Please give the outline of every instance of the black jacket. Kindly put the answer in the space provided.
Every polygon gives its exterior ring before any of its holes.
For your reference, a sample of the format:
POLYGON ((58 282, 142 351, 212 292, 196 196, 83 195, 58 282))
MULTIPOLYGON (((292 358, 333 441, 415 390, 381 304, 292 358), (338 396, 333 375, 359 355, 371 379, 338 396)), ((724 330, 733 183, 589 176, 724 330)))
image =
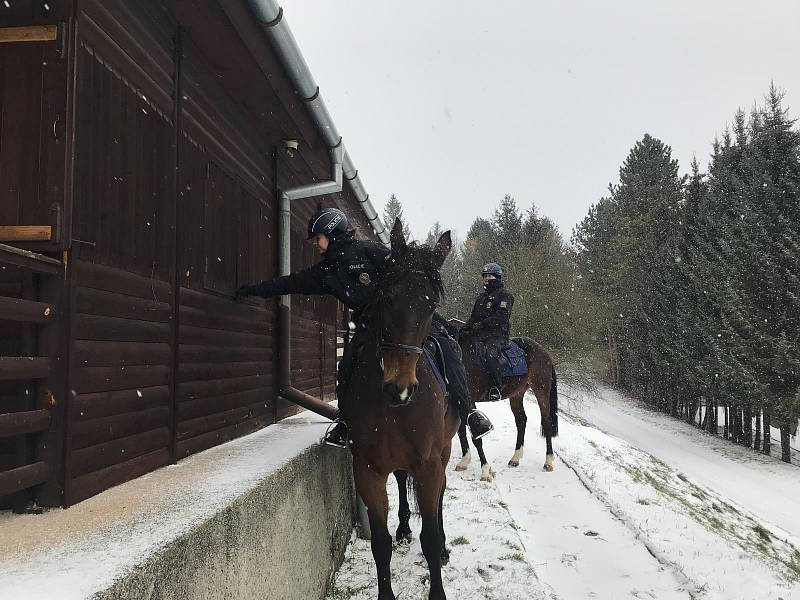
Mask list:
POLYGON ((514 299, 513 295, 504 288, 502 281, 492 281, 487 287, 486 291, 477 298, 470 317, 465 326, 470 328, 480 339, 500 338, 507 340, 510 333, 510 320, 514 299))
POLYGON ((374 242, 357 240, 347 238, 340 241, 332 241, 322 260, 311 267, 289 275, 283 276, 251 286, 243 286, 246 294, 267 297, 288 294, 331 294, 349 308, 357 312, 369 302, 385 269, 385 261, 390 251, 382 245, 374 242))

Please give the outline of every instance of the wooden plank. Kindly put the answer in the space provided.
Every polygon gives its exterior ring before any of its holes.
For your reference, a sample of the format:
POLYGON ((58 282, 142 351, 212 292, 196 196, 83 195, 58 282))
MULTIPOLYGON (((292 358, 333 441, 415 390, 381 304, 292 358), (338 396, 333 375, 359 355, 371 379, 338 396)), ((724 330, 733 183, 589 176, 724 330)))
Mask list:
POLYGON ((83 367, 75 368, 73 372, 73 386, 78 393, 86 394, 96 392, 113 391, 167 385, 169 381, 170 365, 140 365, 126 366, 97 367, 83 367))
POLYGON ((169 343, 169 324, 93 315, 75 314, 73 321, 73 326, 75 339, 103 341, 161 343, 169 343))
POLYGON ((65 504, 69 506, 86 499, 116 485, 143 475, 155 469, 170 464, 170 454, 168 449, 164 448, 143 455, 121 463, 66 481, 65 504))
POLYGON ((19 467, 0 473, 0 497, 15 494, 21 491, 38 485, 46 481, 48 472, 47 464, 43 461, 19 467))
POLYGON ((221 429, 213 431, 191 438, 179 441, 176 446, 176 450, 178 458, 183 458, 190 455, 250 433, 272 423, 272 418, 270 414, 248 420, 241 423, 237 423, 221 429))
POLYGON ((168 322, 170 317, 170 308, 167 302, 154 301, 152 296, 148 299, 138 298, 133 296, 85 287, 79 287, 77 295, 77 303, 76 312, 89 315, 106 316, 153 322, 168 322))
POLYGON ((273 351, 272 347, 253 348, 244 348, 232 347, 220 348, 216 346, 192 345, 181 344, 179 348, 179 364, 192 363, 217 362, 260 361, 264 362, 273 360, 273 351))
POLYGON ((170 394, 168 385, 125 390, 76 395, 70 403, 70 417, 74 422, 142 411, 162 406, 168 406, 170 394))
POLYGON ((0 320, 34 323, 44 323, 53 319, 56 313, 54 308, 49 304, 18 298, 11 298, 4 296, 0 296, 0 320))
POLYGON ((206 363, 184 364, 179 365, 178 374, 178 382, 205 380, 224 379, 257 375, 263 375, 272 374, 275 369, 273 363, 269 362, 235 362, 233 363, 206 363))
POLYGON ((63 266, 61 262, 57 260, 43 255, 0 243, 0 264, 15 266, 38 273, 47 274, 57 274, 63 271, 63 266))
POLYGON ((41 408, 40 410, 26 411, 0 414, 0 438, 40 432, 45 431, 49 428, 50 422, 50 412, 41 408))
POLYGON ((0 28, 0 43, 32 42, 53 41, 57 40, 57 34, 58 30, 56 25, 47 25, 43 26, 7 27, 0 28))
POLYGON ((127 413, 105 418, 78 422, 74 424, 72 435, 72 449, 76 450, 82 448, 168 426, 170 421, 169 416, 169 410, 168 406, 164 406, 134 413, 127 413))
POLYGON ((171 438, 168 426, 157 429, 76 450, 73 454, 73 476, 78 477, 137 457, 159 449, 168 447, 171 438))
POLYGON ((253 333, 234 332, 228 331, 206 329, 197 327, 188 326, 182 324, 180 330, 180 340, 182 344, 201 345, 233 346, 246 347, 265 347, 272 346, 273 342, 270 336, 253 333))
POLYGON ((162 302, 169 306, 171 293, 169 283, 152 278, 140 276, 120 269, 93 263, 86 260, 78 260, 75 264, 77 272, 77 279, 79 286, 108 291, 127 296, 132 296, 157 302, 162 302))
POLYGON ((80 367, 101 366, 163 365, 169 364, 171 355, 169 343, 129 342, 115 342, 92 340, 76 340, 73 345, 73 349, 75 365, 80 367))
POLYGON ((263 376, 256 376, 228 379, 190 382, 180 383, 178 387, 178 399, 181 401, 204 397, 223 395, 227 393, 231 393, 265 387, 272 388, 272 376, 263 376))
POLYGON ((42 379, 49 376, 51 368, 51 363, 49 358, 32 357, 6 357, 4 356, 0 358, 0 380, 42 379))
POLYGON ((177 408, 178 421, 185 421, 227 411, 244 406, 254 405, 260 403, 266 408, 270 407, 273 400, 272 396, 266 388, 252 390, 219 396, 202 398, 178 403, 177 408))
POLYGON ((22 242, 45 241, 50 241, 52 236, 52 230, 51 226, 21 226, 0 226, 0 242, 22 242))

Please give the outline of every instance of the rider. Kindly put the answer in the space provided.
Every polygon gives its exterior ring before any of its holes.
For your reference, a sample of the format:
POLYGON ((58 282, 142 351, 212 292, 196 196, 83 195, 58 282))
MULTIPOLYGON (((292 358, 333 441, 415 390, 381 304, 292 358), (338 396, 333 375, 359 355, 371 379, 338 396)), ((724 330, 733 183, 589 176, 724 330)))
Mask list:
POLYGON ((502 351, 508 345, 511 313, 514 301, 513 295, 505 288, 502 280, 503 270, 499 264, 493 262, 485 265, 481 272, 485 291, 476 300, 470 317, 461 332, 472 332, 481 346, 481 350, 490 380, 488 399, 494 401, 501 400, 502 380, 502 351))
MULTIPOLYGON (((295 273, 262 282, 256 285, 243 285, 237 291, 237 297, 254 295, 266 297, 289 294, 331 294, 354 312, 352 316, 356 331, 339 364, 336 391, 339 409, 339 418, 325 436, 325 441, 330 445, 346 448, 348 439, 346 396, 345 391, 352 374, 357 350, 366 339, 363 310, 373 296, 385 268, 385 261, 390 252, 385 246, 371 241, 356 240, 348 229, 347 217, 337 208, 322 208, 312 217, 308 225, 308 239, 313 240, 323 258, 313 266, 295 273)), ((494 428, 487 417, 477 410, 468 392, 465 369, 461 359, 459 345, 447 332, 440 317, 433 320, 430 334, 440 343, 444 356, 448 375, 449 391, 457 403, 462 417, 468 424, 474 439, 481 438, 494 428)))

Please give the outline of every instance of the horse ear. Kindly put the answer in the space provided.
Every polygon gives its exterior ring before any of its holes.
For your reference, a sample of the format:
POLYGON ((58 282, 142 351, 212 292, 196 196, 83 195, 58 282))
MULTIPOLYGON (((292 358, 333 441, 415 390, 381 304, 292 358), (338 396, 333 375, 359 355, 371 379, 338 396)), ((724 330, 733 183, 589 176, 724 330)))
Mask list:
POLYGON ((396 219, 391 232, 390 241, 392 251, 399 254, 406 250, 407 246, 403 230, 403 224, 399 217, 396 219))
POLYGON ((448 230, 440 237, 434 249, 434 254, 437 266, 440 269, 452 248, 452 243, 451 232, 448 230))

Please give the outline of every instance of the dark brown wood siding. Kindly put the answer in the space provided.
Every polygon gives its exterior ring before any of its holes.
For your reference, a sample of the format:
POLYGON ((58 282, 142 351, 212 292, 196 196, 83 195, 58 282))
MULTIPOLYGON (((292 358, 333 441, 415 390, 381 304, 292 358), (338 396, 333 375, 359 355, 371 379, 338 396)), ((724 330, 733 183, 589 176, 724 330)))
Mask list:
MULTIPOLYGON (((10 59, 0 54, 0 104, 5 125, 0 131, 0 224, 39 224, 59 198, 68 211, 63 217, 63 242, 66 273, 47 284, 49 297, 63 297, 64 318, 41 340, 52 340, 56 330, 62 345, 49 353, 28 353, 43 360, 30 366, 44 369, 50 356, 59 364, 46 441, 64 440, 62 462, 42 459, 41 447, 30 448, 31 469, 24 474, 33 482, 47 476, 64 484, 63 502, 68 505, 175 460, 255 430, 298 411, 296 405, 277 399, 276 299, 234 299, 236 287, 277 275, 277 189, 327 178, 328 154, 269 46, 260 36, 245 1, 81 0, 74 14, 62 13, 66 55, 56 77, 46 65, 55 46, 35 42, 11 57, 24 69, 9 70, 10 59), (280 151, 282 139, 299 139, 301 151, 291 159, 280 151), (21 143, 27 159, 9 151, 21 143)), ((292 323, 293 385, 313 395, 332 400, 335 383, 337 302, 326 297, 294 297, 292 323)), ((296 202, 292 208, 292 270, 308 267, 320 259, 305 239, 307 220, 320 204, 341 206, 361 230, 358 202, 347 192, 330 197, 296 202)), ((35 408, 29 415, 3 419, 6 427, 43 429, 48 395, 22 404, 19 382, 0 382, 0 413, 35 408)), ((0 357, 25 354, 23 325, 0 320, 0 357)), ((0 271, 0 298, 33 297, 19 271, 0 271)), ((19 463, 19 445, 0 437, 0 474, 19 463)), ((15 17, 24 25, 30 5, 15 17)), ((59 483, 49 491, 58 504, 59 483)))

